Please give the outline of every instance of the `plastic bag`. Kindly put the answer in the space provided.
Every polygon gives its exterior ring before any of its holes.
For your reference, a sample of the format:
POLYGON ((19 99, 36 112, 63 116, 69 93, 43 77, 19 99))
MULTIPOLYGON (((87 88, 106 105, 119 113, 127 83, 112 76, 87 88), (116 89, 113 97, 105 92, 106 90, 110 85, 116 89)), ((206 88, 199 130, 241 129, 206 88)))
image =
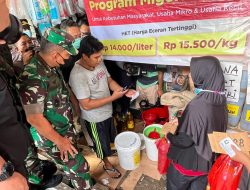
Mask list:
POLYGON ((156 141, 155 143, 157 147, 158 151, 158 170, 160 174, 166 174, 168 166, 170 165, 170 161, 167 157, 167 155, 169 148, 170 145, 167 139, 165 138, 161 138, 161 139, 156 141))
POLYGON ((242 164, 232 160, 228 155, 222 155, 219 156, 219 157, 214 164, 208 175, 208 181, 210 185, 210 190, 237 190, 239 183, 243 167, 243 165, 242 164))
POLYGON ((59 9, 60 17, 63 19, 67 18, 69 16, 67 12, 67 10, 65 4, 65 0, 57 0, 58 7, 59 9))
POLYGON ((65 0, 64 3, 65 6, 67 11, 68 15, 73 16, 76 12, 75 6, 74 5, 72 1, 73 0, 65 0))

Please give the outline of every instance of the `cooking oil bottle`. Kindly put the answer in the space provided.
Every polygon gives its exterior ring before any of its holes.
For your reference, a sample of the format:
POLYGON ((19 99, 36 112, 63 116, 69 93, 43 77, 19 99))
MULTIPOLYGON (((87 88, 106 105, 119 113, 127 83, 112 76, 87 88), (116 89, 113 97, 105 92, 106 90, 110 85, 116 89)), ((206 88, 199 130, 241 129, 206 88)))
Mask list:
POLYGON ((127 121, 127 127, 129 131, 133 131, 134 129, 134 122, 133 117, 131 113, 132 112, 128 112, 127 121))

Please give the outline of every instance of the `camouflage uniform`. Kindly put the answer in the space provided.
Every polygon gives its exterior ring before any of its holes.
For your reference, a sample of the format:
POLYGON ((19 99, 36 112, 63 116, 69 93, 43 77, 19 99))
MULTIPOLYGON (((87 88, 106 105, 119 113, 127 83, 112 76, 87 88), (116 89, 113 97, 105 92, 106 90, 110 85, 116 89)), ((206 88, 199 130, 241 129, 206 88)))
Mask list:
MULTIPOLYGON (((69 98, 69 92, 61 74, 59 70, 55 68, 50 68, 41 57, 37 53, 31 60, 29 64, 25 66, 24 71, 19 78, 20 80, 19 92, 26 112, 30 109, 40 110, 42 106, 44 116, 52 125, 57 132, 62 136, 70 137, 73 139, 74 145, 77 148, 76 142, 74 142, 76 138, 73 122, 73 116, 72 107, 69 98)), ((54 143, 47 139, 39 135, 35 128, 31 126, 30 130, 36 146, 46 151, 48 155, 52 157, 55 162, 64 166, 64 171, 70 178, 75 189, 90 189, 92 184, 89 172, 89 165, 80 151, 73 159, 69 154, 69 162, 63 162, 60 157, 60 151, 54 143)))

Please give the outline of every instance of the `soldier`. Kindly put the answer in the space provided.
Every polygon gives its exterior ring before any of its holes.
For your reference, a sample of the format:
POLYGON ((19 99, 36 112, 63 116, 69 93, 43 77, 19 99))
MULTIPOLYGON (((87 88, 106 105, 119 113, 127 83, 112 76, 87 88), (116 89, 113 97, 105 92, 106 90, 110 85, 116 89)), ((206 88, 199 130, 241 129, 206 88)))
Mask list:
MULTIPOLYGON (((32 187, 41 188, 41 187, 45 189, 46 188, 57 186, 62 180, 62 175, 52 175, 57 171, 57 167, 54 163, 47 160, 42 160, 38 158, 36 147, 34 145, 32 138, 30 138, 31 142, 31 145, 28 150, 28 155, 26 159, 25 158, 26 167, 28 171, 28 180, 32 185, 32 187)), ((15 44, 15 48, 13 48, 11 52, 12 53, 13 67, 14 71, 15 69, 15 75, 17 76, 21 73, 22 73, 24 66, 25 65, 30 61, 33 55, 34 50, 30 50, 31 44, 32 44, 31 40, 27 35, 23 33, 19 39, 15 44)), ((27 122, 25 118, 25 114, 22 108, 21 103, 20 105, 20 110, 22 114, 23 122, 23 124, 29 128, 30 126, 27 122)), ((14 98, 19 99, 19 96, 14 98)))
POLYGON ((89 166, 83 155, 78 150, 75 140, 75 131, 73 123, 73 118, 72 107, 69 98, 69 90, 64 81, 61 73, 58 67, 64 64, 64 60, 69 58, 70 55, 76 55, 77 51, 72 45, 73 37, 59 29, 51 28, 45 34, 41 41, 40 52, 33 57, 29 63, 25 66, 24 71, 20 76, 20 84, 19 88, 20 94, 28 122, 32 125, 30 130, 36 145, 37 146, 42 149, 56 161, 59 164, 63 165, 64 173, 68 175, 75 189, 91 189, 92 183, 89 172, 89 166))
MULTIPOLYGON (((77 24, 77 23, 72 20, 68 19, 64 20, 63 20, 60 26, 60 29, 65 32, 69 34, 74 37, 74 44, 73 44, 76 49, 78 49, 80 45, 81 39, 81 33, 80 29, 77 24)), ((67 84, 69 80, 70 73, 75 64, 80 58, 80 56, 78 55, 76 56, 69 56, 71 57, 67 60, 66 60, 65 64, 60 67, 61 70, 65 81, 67 84)))

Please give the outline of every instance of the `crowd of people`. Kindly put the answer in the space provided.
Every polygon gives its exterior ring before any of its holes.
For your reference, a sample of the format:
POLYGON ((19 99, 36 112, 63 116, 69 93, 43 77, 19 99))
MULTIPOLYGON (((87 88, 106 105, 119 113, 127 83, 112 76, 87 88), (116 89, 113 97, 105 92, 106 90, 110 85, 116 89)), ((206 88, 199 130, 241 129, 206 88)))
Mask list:
MULTIPOLYGON (((79 118, 85 138, 93 148, 97 156, 104 162, 103 169, 110 177, 117 179, 121 177, 120 171, 112 165, 109 158, 112 154, 110 143, 114 141, 117 132, 114 125, 112 116, 113 112, 112 102, 125 96, 129 98, 136 92, 131 89, 125 89, 112 78, 103 62, 102 54, 104 46, 98 39, 91 35, 87 21, 83 20, 74 21, 69 19, 64 20, 58 28, 51 28, 46 31, 39 42, 39 47, 35 47, 30 36, 18 30, 17 24, 9 14, 5 0, 0 0, 0 106, 6 110, 0 112, 0 189, 19 190, 46 188, 58 185, 62 180, 62 175, 55 174, 57 169, 56 164, 63 166, 64 173, 70 178, 71 184, 74 189, 91 189, 93 181, 89 172, 89 165, 78 147, 77 135, 74 123, 75 115, 79 118), (44 151, 53 161, 39 160, 37 153, 37 148, 44 151), (12 45, 11 52, 8 45, 12 45)), ((223 73, 218 59, 211 56, 202 57, 192 58, 190 65, 190 75, 178 75, 176 79, 177 83, 171 87, 181 91, 187 88, 187 79, 193 83, 197 93, 194 99, 188 104, 181 117, 175 118, 170 121, 178 126, 176 135, 166 134, 171 144, 167 157, 172 161, 167 173, 167 190, 206 189, 207 183, 207 175, 215 160, 215 156, 210 147, 207 134, 216 131, 225 132, 227 127, 227 113, 224 80, 223 73)), ((157 97, 163 95, 163 72, 148 72, 149 76, 137 80, 138 85, 137 90, 148 94, 144 87, 150 86, 154 90, 149 90, 159 95, 155 96, 150 96, 155 104, 157 97), (160 90, 158 83, 160 79, 160 90)), ((249 156, 232 147, 236 154, 232 159, 242 163, 250 170, 250 160, 249 156)))

